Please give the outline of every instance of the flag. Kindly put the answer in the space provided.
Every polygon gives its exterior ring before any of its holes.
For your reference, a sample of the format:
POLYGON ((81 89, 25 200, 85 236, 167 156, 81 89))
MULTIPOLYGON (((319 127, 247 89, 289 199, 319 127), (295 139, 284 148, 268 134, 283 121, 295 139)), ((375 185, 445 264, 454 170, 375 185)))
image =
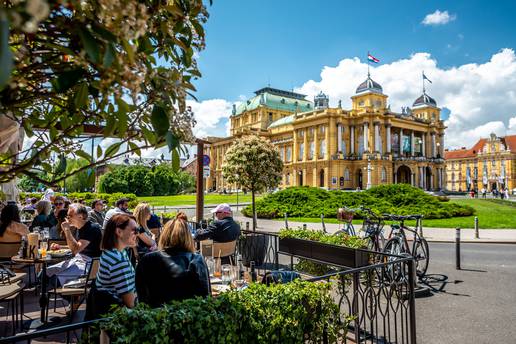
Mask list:
POLYGON ((368 56, 367 57, 369 61, 374 63, 378 63, 381 61, 370 54, 368 52, 368 56))
POLYGON ((433 82, 429 79, 427 77, 424 73, 423 71, 423 79, 428 81, 428 82, 432 83, 433 82))

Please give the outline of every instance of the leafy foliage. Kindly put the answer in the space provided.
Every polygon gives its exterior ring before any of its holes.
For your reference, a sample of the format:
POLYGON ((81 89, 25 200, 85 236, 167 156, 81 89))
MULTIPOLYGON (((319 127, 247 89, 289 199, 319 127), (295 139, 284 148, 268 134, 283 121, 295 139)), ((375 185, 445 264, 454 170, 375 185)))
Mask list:
POLYGON ((195 181, 193 177, 187 173, 181 171, 177 172, 168 164, 162 164, 152 168, 141 165, 129 166, 115 166, 112 170, 101 177, 99 183, 99 191, 109 193, 115 192, 130 193, 134 193, 139 196, 157 196, 177 194, 183 192, 190 192, 195 186, 195 181))
POLYGON ((351 236, 344 233, 336 234, 328 234, 318 230, 314 230, 299 228, 295 229, 281 229, 279 233, 279 238, 294 238, 315 241, 328 244, 350 247, 351 248, 367 248, 367 242, 366 240, 356 236, 351 236))
MULTIPOLYGON (((110 194, 106 193, 93 193, 89 192, 79 193, 74 192, 66 194, 60 193, 56 193, 56 195, 66 196, 69 200, 79 199, 83 199, 85 201, 86 205, 90 205, 91 202, 96 199, 101 199, 107 202, 108 205, 114 207, 115 203, 118 199, 125 198, 129 199, 129 207, 134 208, 138 203, 136 195, 131 193, 123 194, 125 193, 114 193, 110 194)), ((42 194, 40 193, 34 193, 22 192, 19 197, 23 201, 27 198, 41 198, 42 194)))
MULTIPOLYGON (((12 179, 23 173, 37 179, 39 170, 51 174, 51 178, 40 182, 54 185, 63 180, 69 173, 56 173, 48 162, 52 154, 80 157, 90 161, 90 165, 103 164, 111 159, 130 153, 140 154, 141 149, 168 145, 173 157, 178 157, 179 143, 193 140, 191 129, 195 123, 191 109, 186 106, 186 97, 194 91, 193 81, 200 76, 195 55, 205 47, 205 34, 203 26, 207 20, 208 14, 202 0, 159 1, 147 0, 137 1, 22 0, 3 2, 0 8, 0 113, 32 140, 30 146, 21 152, 10 152, 0 155, 0 163, 5 173, 0 174, 0 182, 12 179), (118 139, 105 150, 97 149, 97 161, 81 147, 90 138, 83 138, 86 131, 118 139)), ((83 166, 84 171, 92 166, 83 166)))
MULTIPOLYGON (((292 187, 266 196, 256 203, 256 211, 259 218, 281 218, 286 213, 292 217, 319 217, 321 213, 327 218, 336 218, 337 209, 341 207, 357 207, 362 205, 372 209, 377 214, 389 213, 406 215, 411 214, 421 214, 428 219, 448 218, 458 216, 469 216, 475 212, 472 207, 449 202, 443 202, 436 197, 427 194, 421 190, 406 184, 395 184, 391 185, 381 185, 362 192, 326 191, 318 188, 302 187, 292 187)), ((248 217, 252 214, 249 206, 243 209, 242 213, 248 217)), ((362 214, 358 212, 355 218, 361 218, 362 214)))
POLYGON ((329 293, 331 283, 315 283, 297 280, 287 284, 274 285, 252 284, 245 290, 224 293, 215 298, 199 298, 173 302, 160 308, 151 309, 142 303, 130 310, 125 308, 117 310, 112 316, 112 320, 101 325, 109 332, 114 343, 276 343, 322 343, 323 332, 327 331, 329 342, 334 343, 342 340, 345 333, 346 321, 338 322, 339 310, 329 293))

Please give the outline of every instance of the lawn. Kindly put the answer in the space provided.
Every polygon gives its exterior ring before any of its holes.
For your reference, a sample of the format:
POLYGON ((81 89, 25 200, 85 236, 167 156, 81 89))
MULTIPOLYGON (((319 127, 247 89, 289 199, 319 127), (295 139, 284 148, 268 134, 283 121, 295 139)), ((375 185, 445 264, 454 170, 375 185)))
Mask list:
MULTIPOLYGON (((516 229, 516 202, 511 203, 505 202, 502 204, 496 203, 490 200, 474 199, 453 199, 449 202, 470 205, 477 211, 475 216, 459 217, 444 219, 423 219, 423 226, 427 227, 446 228, 474 228, 474 217, 478 216, 479 222, 479 228, 490 229, 516 229)), ((320 222, 320 218, 289 218, 290 221, 301 222, 320 222)), ((337 219, 329 218, 324 220, 327 223, 337 223, 337 219)), ((361 224, 362 220, 357 220, 352 223, 361 224)), ((408 225, 414 225, 409 220, 408 225)))
MULTIPOLYGON (((138 197, 138 201, 143 201, 155 206, 173 206, 196 205, 196 194, 188 194, 186 195, 156 196, 142 197, 138 197)), ((205 205, 219 204, 222 203, 237 204, 237 193, 231 194, 209 194, 205 195, 204 199, 205 205)), ((244 195, 243 193, 238 193, 238 202, 241 203, 247 202, 251 202, 251 194, 244 195)), ((259 199, 260 195, 255 198, 259 199)))

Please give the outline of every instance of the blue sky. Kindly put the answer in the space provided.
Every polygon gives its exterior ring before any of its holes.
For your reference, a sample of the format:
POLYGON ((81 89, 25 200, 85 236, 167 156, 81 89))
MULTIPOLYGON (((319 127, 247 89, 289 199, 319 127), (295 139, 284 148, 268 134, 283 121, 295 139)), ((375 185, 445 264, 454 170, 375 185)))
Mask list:
POLYGON ((206 27, 207 37, 207 48, 200 54, 199 65, 204 77, 195 83, 198 89, 197 96, 199 100, 218 98, 236 100, 241 95, 251 96, 252 92, 270 82, 272 86, 287 89, 300 86, 309 79, 318 79, 322 66, 334 66, 343 58, 359 57, 363 60, 368 50, 384 63, 390 63, 418 52, 427 52, 437 61, 440 68, 448 68, 469 63, 481 63, 503 48, 515 48, 516 26, 512 22, 516 7, 516 1, 427 1, 423 2, 407 1, 380 1, 368 2, 346 1, 249 1, 215 0, 209 8, 210 17, 206 27), (437 10, 447 12, 456 18, 444 25, 422 25, 423 17, 437 10))

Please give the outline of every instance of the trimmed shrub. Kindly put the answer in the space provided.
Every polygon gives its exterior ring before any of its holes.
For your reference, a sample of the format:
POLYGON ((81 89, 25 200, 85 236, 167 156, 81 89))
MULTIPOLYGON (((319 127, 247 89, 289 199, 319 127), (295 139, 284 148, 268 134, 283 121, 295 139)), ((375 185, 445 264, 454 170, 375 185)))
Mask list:
MULTIPOLYGON (((137 195, 130 193, 97 193, 85 192, 83 193, 70 193, 66 194, 60 193, 56 193, 56 195, 64 196, 71 201, 75 199, 83 199, 89 207, 91 202, 96 199, 101 199, 107 202, 108 205, 114 207, 116 201, 121 198, 129 198, 129 208, 134 208, 138 204, 137 195)), ((39 199, 43 195, 40 193, 25 193, 20 193, 20 198, 23 202, 26 198, 30 198, 34 197, 39 199)))

